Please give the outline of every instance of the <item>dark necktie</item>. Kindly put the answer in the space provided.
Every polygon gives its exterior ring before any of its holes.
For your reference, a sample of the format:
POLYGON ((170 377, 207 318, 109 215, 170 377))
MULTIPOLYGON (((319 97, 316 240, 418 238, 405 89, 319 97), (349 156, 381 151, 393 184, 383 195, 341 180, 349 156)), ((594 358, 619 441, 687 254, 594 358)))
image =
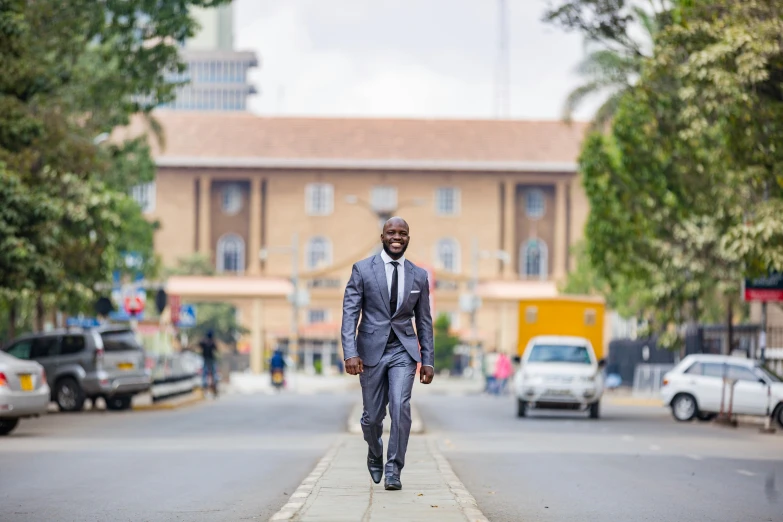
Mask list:
POLYGON ((390 299, 390 309, 393 316, 396 311, 398 303, 398 267, 399 263, 395 261, 392 261, 391 264, 393 267, 393 271, 391 284, 390 299))

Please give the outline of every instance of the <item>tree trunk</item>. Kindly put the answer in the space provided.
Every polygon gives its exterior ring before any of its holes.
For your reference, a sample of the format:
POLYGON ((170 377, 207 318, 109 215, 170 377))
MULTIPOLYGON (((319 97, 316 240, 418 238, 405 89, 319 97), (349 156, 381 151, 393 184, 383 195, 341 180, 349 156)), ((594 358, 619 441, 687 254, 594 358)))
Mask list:
POLYGON ((36 331, 40 333, 44 331, 45 321, 45 309, 42 296, 39 294, 36 298, 36 331))
POLYGON ((12 299, 10 302, 9 315, 9 340, 16 338, 16 327, 18 311, 18 303, 16 299, 12 299))
POLYGON ((731 298, 728 298, 727 303, 727 351, 726 355, 730 355, 732 353, 734 341, 733 328, 733 309, 732 302, 731 298))

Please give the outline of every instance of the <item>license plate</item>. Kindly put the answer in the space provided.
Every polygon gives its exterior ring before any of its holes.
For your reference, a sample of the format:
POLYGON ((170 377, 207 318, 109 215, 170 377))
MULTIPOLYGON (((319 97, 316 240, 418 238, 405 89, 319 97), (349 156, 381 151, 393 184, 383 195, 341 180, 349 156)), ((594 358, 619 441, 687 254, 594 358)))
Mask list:
POLYGON ((20 374, 19 378, 22 391, 33 391, 34 387, 32 377, 32 375, 28 374, 20 374))
POLYGON ((121 370, 130 370, 134 368, 134 365, 131 363, 120 363, 116 366, 121 370))
POLYGON ((570 395, 570 391, 568 390, 550 390, 552 389, 548 390, 547 395, 554 396, 566 396, 570 395))

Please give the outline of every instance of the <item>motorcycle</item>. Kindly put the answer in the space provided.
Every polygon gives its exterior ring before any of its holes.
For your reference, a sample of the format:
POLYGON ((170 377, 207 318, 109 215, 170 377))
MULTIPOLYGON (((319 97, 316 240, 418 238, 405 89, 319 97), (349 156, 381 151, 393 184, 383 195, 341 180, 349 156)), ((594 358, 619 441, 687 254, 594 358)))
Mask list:
POLYGON ((273 369, 271 374, 272 384, 275 389, 279 390, 285 386, 284 372, 282 368, 277 368, 273 369))

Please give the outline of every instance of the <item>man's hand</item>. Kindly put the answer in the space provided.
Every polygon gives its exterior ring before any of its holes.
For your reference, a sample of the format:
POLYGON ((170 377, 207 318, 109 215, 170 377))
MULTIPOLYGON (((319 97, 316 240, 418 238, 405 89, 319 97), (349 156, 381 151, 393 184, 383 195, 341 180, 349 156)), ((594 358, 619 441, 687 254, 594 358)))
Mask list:
POLYGON ((429 366, 422 366, 420 369, 420 382, 423 384, 429 384, 433 381, 434 375, 434 371, 433 367, 429 366))
POLYGON ((345 368, 347 373, 351 375, 358 375, 363 373, 363 363, 360 357, 353 357, 345 360, 345 368))

